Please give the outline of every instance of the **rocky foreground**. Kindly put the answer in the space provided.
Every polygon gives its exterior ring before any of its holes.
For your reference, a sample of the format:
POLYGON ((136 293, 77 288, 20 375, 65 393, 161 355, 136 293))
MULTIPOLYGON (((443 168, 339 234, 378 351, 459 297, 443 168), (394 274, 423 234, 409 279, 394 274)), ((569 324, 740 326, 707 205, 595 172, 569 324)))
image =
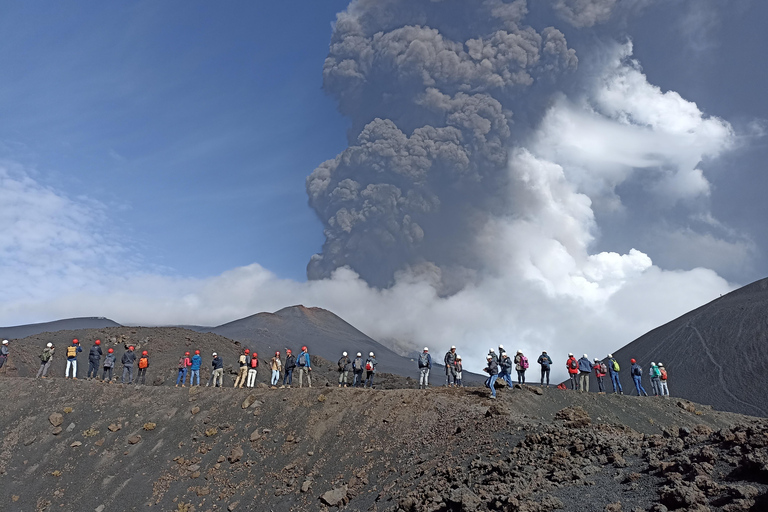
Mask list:
POLYGON ((420 511, 501 510, 509 511, 590 510, 768 510, 768 424, 765 420, 715 411, 685 401, 576 393, 554 389, 526 388, 502 391, 495 402, 482 389, 367 390, 330 387, 306 389, 230 389, 121 386, 91 381, 35 380, 19 377, 0 379, 3 406, 0 410, 0 509, 11 511, 127 511, 153 509, 168 511, 327 510, 420 511))

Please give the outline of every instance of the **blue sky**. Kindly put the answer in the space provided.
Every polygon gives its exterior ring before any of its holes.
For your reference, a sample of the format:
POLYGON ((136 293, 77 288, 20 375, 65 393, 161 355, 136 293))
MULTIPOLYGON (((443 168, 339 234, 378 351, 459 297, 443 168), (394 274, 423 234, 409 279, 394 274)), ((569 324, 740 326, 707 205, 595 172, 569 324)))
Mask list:
POLYGON ((434 343, 495 347, 502 338, 523 348, 583 352, 567 343, 580 343, 596 353, 617 348, 655 326, 768 273, 768 180, 766 176, 768 116, 768 67, 764 65, 768 3, 748 0, 579 0, 529 1, 527 14, 521 0, 354 0, 309 0, 293 2, 143 2, 1 3, 0 9, 0 242, 0 277, 6 286, 0 305, 0 324, 12 325, 77 316, 106 316, 125 324, 215 324, 297 303, 329 308, 373 336, 406 350, 434 343), (462 182, 442 160, 462 154, 483 180, 462 182), (323 250, 325 278, 306 281, 307 262, 323 250), (418 143, 460 141, 433 161, 418 143), (382 261, 393 269, 383 290, 369 279, 382 261), (478 43, 492 59, 479 65, 478 43), (491 146, 498 150, 484 161, 476 156, 491 146), (304 183, 311 174, 312 208, 304 183), (452 74, 451 61, 465 65, 452 74))

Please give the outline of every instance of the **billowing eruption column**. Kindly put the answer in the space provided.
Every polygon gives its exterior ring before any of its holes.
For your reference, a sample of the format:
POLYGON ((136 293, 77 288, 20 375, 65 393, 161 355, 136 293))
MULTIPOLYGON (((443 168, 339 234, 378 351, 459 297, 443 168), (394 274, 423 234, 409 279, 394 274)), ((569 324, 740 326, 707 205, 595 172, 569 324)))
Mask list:
POLYGON ((358 0, 338 16, 324 68, 324 89, 337 99, 340 111, 351 120, 349 147, 338 156, 321 164, 306 180, 309 202, 324 224, 326 240, 321 253, 312 257, 307 270, 309 279, 325 279, 338 267, 349 266, 371 285, 389 287, 399 269, 432 273, 440 293, 450 294, 474 279, 479 265, 474 246, 475 235, 491 215, 503 215, 511 209, 507 184, 509 151, 539 114, 556 78, 577 68, 577 58, 560 31, 550 26, 538 31, 523 23, 527 10, 525 0, 358 0))

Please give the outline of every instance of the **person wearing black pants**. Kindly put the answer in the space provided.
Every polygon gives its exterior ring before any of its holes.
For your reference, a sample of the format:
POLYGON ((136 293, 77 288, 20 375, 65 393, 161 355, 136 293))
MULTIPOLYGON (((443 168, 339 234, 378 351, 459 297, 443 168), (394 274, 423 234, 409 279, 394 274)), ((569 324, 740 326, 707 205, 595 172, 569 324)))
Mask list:
POLYGON ((537 360, 541 367, 541 385, 543 388, 545 379, 546 377, 546 384, 548 388, 550 384, 550 371, 552 363, 551 359, 548 355, 544 350, 537 360))

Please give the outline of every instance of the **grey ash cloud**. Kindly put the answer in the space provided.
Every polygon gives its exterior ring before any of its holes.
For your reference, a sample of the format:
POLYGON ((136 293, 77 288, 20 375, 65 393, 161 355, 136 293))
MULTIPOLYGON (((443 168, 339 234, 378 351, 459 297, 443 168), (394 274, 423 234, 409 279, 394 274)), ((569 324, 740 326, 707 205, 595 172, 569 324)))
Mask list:
POLYGON ((338 267, 349 266, 368 282, 381 288, 391 285, 398 270, 420 268, 436 273, 445 293, 471 278, 478 265, 472 242, 489 215, 504 214, 509 208, 505 190, 509 152, 516 138, 524 133, 532 96, 543 94, 558 76, 572 72, 579 64, 574 50, 569 47, 562 32, 552 26, 538 30, 524 24, 526 1, 478 0, 360 0, 338 15, 324 69, 324 89, 338 101, 340 112, 351 119, 350 146, 338 156, 319 165, 306 180, 310 204, 324 224, 326 240, 320 253, 312 257, 307 270, 309 279, 325 279, 338 267))

